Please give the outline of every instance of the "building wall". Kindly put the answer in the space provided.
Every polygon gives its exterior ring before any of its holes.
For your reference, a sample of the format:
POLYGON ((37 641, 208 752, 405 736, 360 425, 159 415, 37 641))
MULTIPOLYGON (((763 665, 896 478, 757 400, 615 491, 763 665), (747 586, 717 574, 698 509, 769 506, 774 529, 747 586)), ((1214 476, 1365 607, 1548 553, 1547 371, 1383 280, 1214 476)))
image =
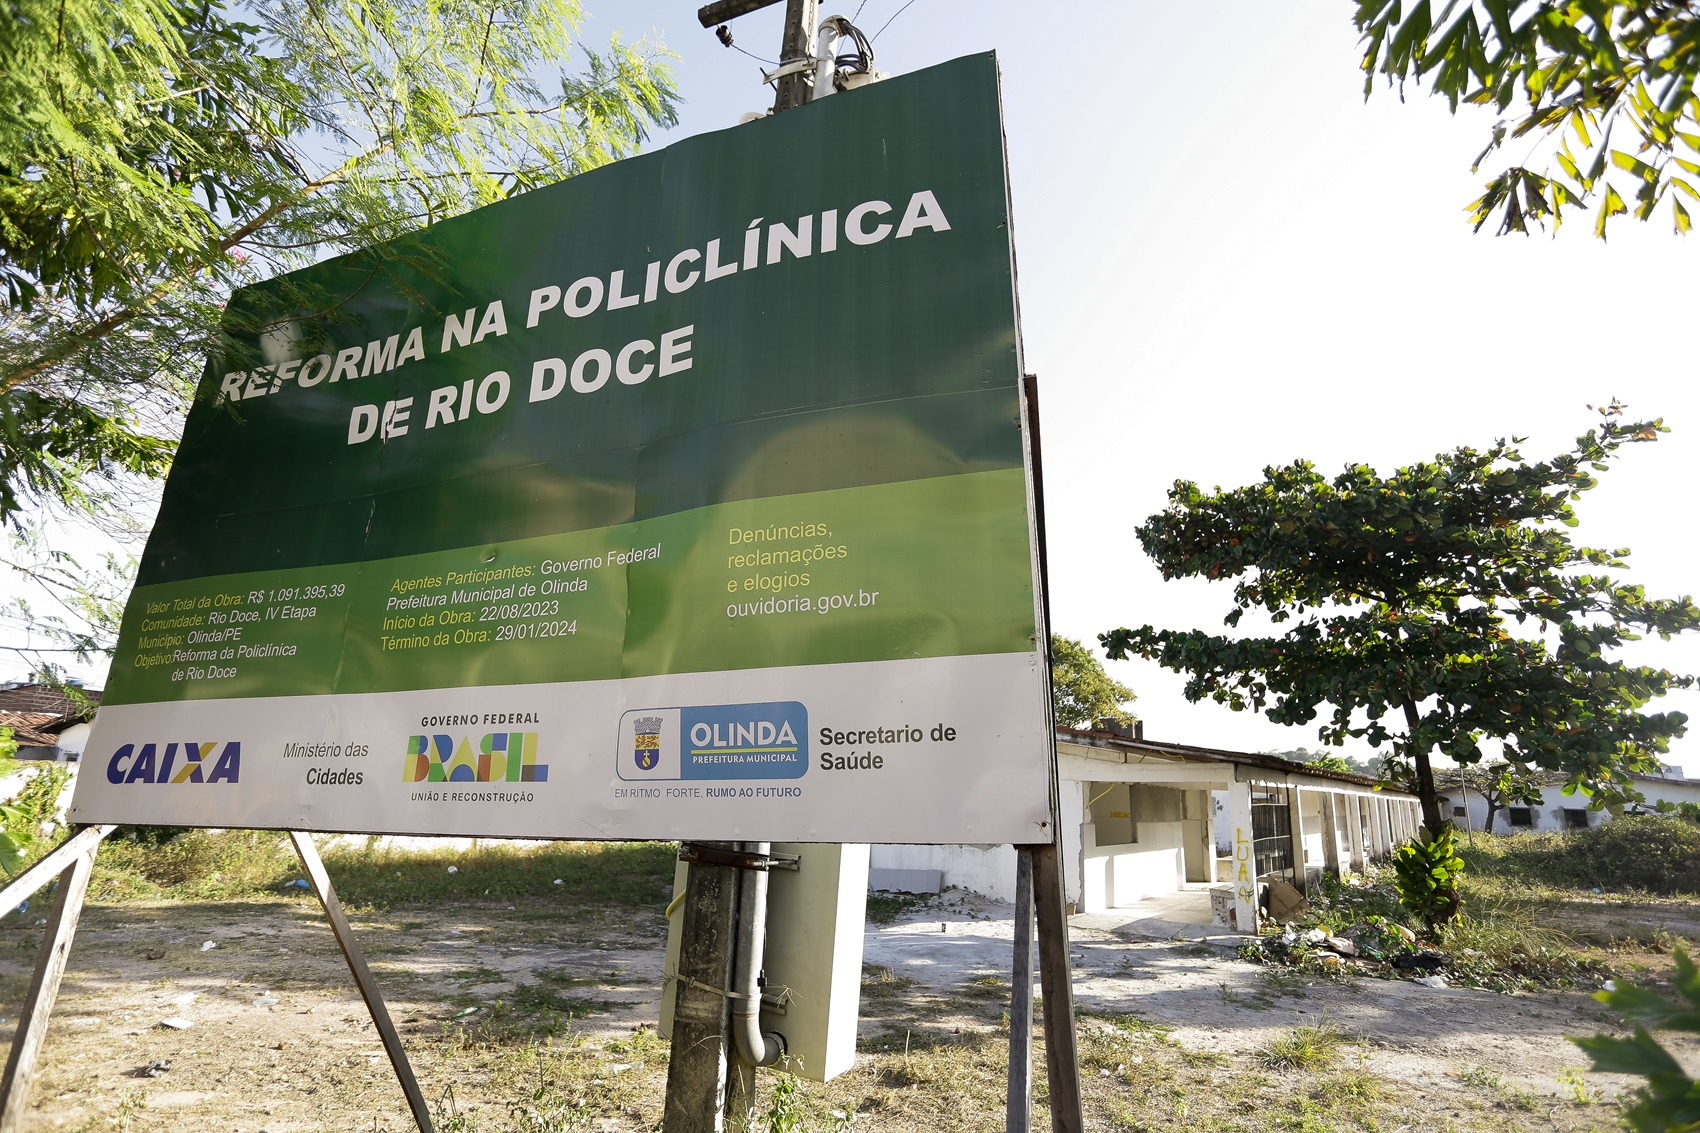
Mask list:
MULTIPOLYGON (((1492 833, 1535 832, 1542 833, 1574 828, 1568 825, 1566 811, 1581 811, 1580 820, 1590 827, 1611 821, 1614 816, 1608 811, 1587 811, 1587 798, 1579 793, 1567 796, 1556 787, 1543 790, 1541 804, 1529 807, 1531 824, 1527 826, 1513 826, 1504 807, 1495 813, 1492 833)), ((1645 798, 1643 809, 1651 809, 1662 801, 1673 805, 1684 802, 1700 804, 1700 781, 1681 778, 1636 778, 1635 785, 1645 798)), ((1468 829, 1476 831, 1485 830, 1487 804, 1478 793, 1454 789, 1444 793, 1443 811, 1462 827, 1467 819, 1455 812, 1461 806, 1467 810, 1468 829)))

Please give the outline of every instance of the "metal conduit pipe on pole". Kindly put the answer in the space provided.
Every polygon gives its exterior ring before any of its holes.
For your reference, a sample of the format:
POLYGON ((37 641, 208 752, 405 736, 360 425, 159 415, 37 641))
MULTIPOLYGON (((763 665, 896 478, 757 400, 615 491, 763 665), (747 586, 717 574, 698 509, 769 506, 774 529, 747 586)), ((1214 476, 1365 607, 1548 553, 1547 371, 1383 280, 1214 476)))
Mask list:
POLYGON ((836 47, 841 34, 840 23, 843 17, 831 16, 821 21, 817 33, 816 68, 811 97, 811 101, 826 97, 835 93, 834 76, 836 68, 836 47))
MULTIPOLYGON (((769 872, 765 869, 745 870, 740 888, 737 951, 734 962, 733 1036, 739 1058, 750 1066, 765 1067, 778 1063, 785 1053, 784 1037, 776 1032, 762 1032, 760 1028, 761 994, 760 978, 764 960, 769 872)), ((771 852, 771 842, 743 843, 744 851, 765 857, 771 852)))

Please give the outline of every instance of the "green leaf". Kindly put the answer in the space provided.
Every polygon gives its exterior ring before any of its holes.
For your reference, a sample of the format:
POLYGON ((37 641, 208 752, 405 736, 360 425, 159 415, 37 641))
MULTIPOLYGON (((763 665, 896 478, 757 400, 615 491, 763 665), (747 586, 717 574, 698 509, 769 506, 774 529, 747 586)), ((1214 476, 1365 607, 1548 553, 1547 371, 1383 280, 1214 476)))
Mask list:
POLYGON ((1618 1038, 1602 1035, 1585 1038, 1571 1036, 1571 1041, 1589 1053, 1593 1059, 1592 1071, 1604 1073, 1618 1073, 1647 1076, 1667 1074, 1681 1074, 1680 1064, 1643 1028, 1637 1026, 1633 1038, 1618 1038))

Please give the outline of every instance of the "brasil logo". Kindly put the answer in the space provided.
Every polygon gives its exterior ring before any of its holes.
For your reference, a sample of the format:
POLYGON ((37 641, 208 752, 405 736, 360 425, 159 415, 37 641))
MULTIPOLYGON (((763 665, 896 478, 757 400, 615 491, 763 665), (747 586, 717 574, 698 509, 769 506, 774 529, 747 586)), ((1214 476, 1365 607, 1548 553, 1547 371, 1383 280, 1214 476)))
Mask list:
POLYGON ((661 732, 663 721, 659 716, 646 716, 633 720, 634 736, 634 757, 637 767, 643 771, 653 771, 657 766, 661 757, 661 732))
POLYGON ((548 765, 538 761, 538 732, 521 733, 492 733, 482 736, 475 748, 469 735, 457 737, 444 734, 411 736, 407 741, 403 782, 467 782, 486 783, 509 782, 543 783, 548 780, 548 765))

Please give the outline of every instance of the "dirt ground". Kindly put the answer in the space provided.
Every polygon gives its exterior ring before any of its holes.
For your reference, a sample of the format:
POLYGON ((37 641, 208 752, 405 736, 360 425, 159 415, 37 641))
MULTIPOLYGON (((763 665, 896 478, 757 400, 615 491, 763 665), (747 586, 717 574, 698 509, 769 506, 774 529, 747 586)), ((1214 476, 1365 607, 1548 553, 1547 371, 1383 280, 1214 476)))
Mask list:
MULTIPOLYGON (((1236 960, 1229 943, 1143 939, 1077 926, 1072 933, 1085 1085, 1093 1129, 1368 1129, 1391 1130, 1613 1129, 1624 1079, 1574 1073, 1587 1061, 1563 1036, 1615 1029, 1605 1009, 1580 992, 1506 995, 1395 982, 1311 980, 1236 960), (1267 1051, 1297 1025, 1331 1023, 1344 1036, 1338 1060, 1310 1071, 1278 1067, 1267 1051)), ((23 1130, 168 1130, 181 1133, 407 1130, 407 1107, 315 900, 305 895, 232 903, 91 903, 85 910, 23 1130), (143 1068, 167 1060, 170 1068, 150 1078, 143 1068), (190 1022, 182 1031, 161 1025, 168 1017, 190 1022)), ((457 1129, 654 1129, 659 1118, 667 1049, 655 1036, 665 931, 661 911, 601 919, 541 898, 352 916, 426 1091, 457 1129), (563 1120, 547 1125, 537 1107, 553 1104, 563 1120)), ((949 896, 867 934, 860 1065, 827 1087, 806 1084, 817 1129, 831 1128, 828 1106, 857 1114, 856 1130, 1001 1129, 1011 927, 1006 906, 949 896)), ((0 1036, 10 1036, 41 932, 28 916, 0 924, 0 1036)))

